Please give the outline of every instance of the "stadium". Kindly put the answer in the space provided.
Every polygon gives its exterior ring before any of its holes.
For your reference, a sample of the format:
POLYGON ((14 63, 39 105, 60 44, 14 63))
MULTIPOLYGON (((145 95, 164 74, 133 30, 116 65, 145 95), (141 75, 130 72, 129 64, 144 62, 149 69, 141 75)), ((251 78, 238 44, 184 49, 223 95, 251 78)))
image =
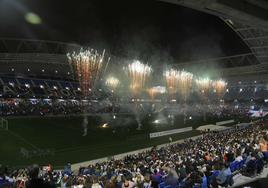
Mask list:
POLYGON ((130 1, 129 4, 120 0, 108 3, 104 1, 77 2, 77 6, 67 2, 65 6, 52 1, 40 2, 40 7, 35 3, 13 0, 9 2, 4 0, 0 4, 0 96, 0 188, 19 187, 111 187, 163 188, 222 187, 266 187, 268 174, 268 17, 268 3, 263 0, 239 0, 235 2, 224 0, 201 1, 195 0, 151 0, 147 2, 130 1), (91 18, 90 23, 85 23, 87 16, 91 18), (58 27, 54 25, 57 21, 62 22, 58 27), (62 16, 57 15, 57 11, 62 11, 62 16))

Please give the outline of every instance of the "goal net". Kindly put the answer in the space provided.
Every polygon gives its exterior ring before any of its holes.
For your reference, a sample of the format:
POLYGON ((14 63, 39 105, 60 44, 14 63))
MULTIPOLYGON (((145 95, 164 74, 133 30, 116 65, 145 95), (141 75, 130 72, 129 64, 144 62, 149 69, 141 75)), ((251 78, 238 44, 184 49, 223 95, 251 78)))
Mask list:
POLYGON ((0 118, 0 131, 3 130, 8 130, 8 120, 4 119, 5 118, 0 118))

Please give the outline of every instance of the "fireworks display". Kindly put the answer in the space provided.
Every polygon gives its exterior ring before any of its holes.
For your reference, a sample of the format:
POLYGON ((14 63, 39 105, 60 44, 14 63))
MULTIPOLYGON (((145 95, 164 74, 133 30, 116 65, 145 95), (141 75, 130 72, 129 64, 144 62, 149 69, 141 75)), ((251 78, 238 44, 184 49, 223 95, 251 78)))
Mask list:
POLYGON ((221 79, 217 80, 216 79, 213 83, 213 87, 218 96, 220 97, 224 94, 227 84, 228 83, 221 79))
POLYGON ((127 70, 126 71, 128 78, 129 76, 130 82, 130 87, 129 87, 133 95, 135 96, 139 95, 144 87, 147 80, 151 74, 152 70, 152 69, 149 65, 141 63, 140 61, 136 60, 123 69, 127 70))
POLYGON ((178 87, 179 71, 178 71, 174 69, 170 69, 164 72, 164 76, 166 81, 167 89, 169 94, 175 94, 177 91, 178 87))
MULTIPOLYGON (((129 80, 129 88, 131 93, 133 97, 139 97, 142 92, 145 91, 147 92, 151 99, 155 99, 156 95, 166 93, 166 92, 173 97, 176 97, 176 94, 179 94, 181 101, 186 102, 190 95, 193 87, 193 82, 194 76, 192 73, 182 70, 177 70, 172 68, 165 71, 163 75, 166 83, 166 87, 158 86, 150 88, 146 90, 146 83, 152 72, 152 68, 147 64, 145 64, 135 59, 134 61, 123 68, 126 73, 129 80)), ((80 85, 79 90, 81 91, 84 98, 90 97, 90 94, 101 75, 101 73, 104 73, 109 61, 109 58, 105 58, 105 51, 99 53, 93 49, 82 49, 78 52, 67 53, 68 60, 72 68, 74 74, 80 85)), ((212 88, 218 97, 222 97, 227 85, 227 84, 224 80, 220 79, 213 81, 208 78, 195 78, 195 85, 204 99, 208 99, 209 93, 212 88)), ((117 89, 120 83, 119 79, 111 76, 105 80, 105 85, 113 91, 117 89)))
POLYGON ((166 88, 162 86, 155 86, 157 87, 152 87, 147 90, 148 93, 151 99, 153 100, 157 94, 162 94, 166 92, 166 88))
POLYGON ((108 77, 105 83, 107 83, 105 84, 113 90, 111 91, 113 91, 117 88, 119 84, 119 80, 117 78, 113 77, 108 77))
POLYGON ((185 103, 186 101, 189 96, 191 91, 193 78, 193 74, 189 72, 183 71, 179 71, 178 78, 178 91, 180 95, 184 101, 185 103))
MULTIPOLYGON (((106 63, 104 59, 105 57, 105 49, 102 54, 99 54, 96 50, 92 49, 88 49, 86 50, 82 49, 78 52, 68 53, 67 56, 69 62, 79 83, 81 90, 82 93, 84 97, 88 97, 90 93, 90 92, 94 86, 95 82, 99 76, 99 74, 104 63, 106 63)), ((108 63, 109 59, 107 59, 108 63)))
POLYGON ((181 96, 184 101, 186 101, 186 100, 190 94, 190 93, 192 86, 193 74, 189 72, 183 71, 185 70, 179 71, 174 69, 170 69, 164 72, 164 76, 166 81, 168 92, 172 95, 178 92, 181 96))
POLYGON ((209 91, 211 87, 212 81, 208 78, 199 78, 197 79, 196 80, 196 84, 198 88, 202 93, 204 96, 207 96, 209 91))

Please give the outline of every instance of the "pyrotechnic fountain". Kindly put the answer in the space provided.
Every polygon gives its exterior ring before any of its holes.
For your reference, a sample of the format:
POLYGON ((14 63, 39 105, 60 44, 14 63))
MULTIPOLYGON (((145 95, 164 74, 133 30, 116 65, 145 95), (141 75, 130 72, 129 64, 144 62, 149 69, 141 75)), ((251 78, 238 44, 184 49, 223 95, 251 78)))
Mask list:
MULTIPOLYGON (((203 104, 208 104, 208 97, 212 82, 209 78, 198 78, 194 81, 196 81, 196 84, 199 90, 199 92, 203 100, 203 104)), ((206 121, 206 111, 207 110, 203 109, 203 120, 206 121)))
POLYGON ((225 80, 220 79, 218 80, 213 81, 213 87, 216 94, 217 94, 218 100, 222 100, 221 99, 223 96, 226 89, 227 83, 228 82, 223 81, 225 80))
POLYGON ((130 80, 130 83, 129 88, 132 95, 134 99, 135 105, 135 109, 136 119, 138 123, 138 129, 141 129, 142 124, 141 123, 138 113, 138 103, 137 99, 139 98, 149 77, 151 75, 152 69, 149 65, 141 63, 140 61, 136 60, 134 61, 126 67, 124 67, 124 71, 125 70, 127 75, 130 80))
POLYGON ((108 77, 105 83, 108 87, 112 89, 112 91, 111 89, 112 93, 114 93, 118 86, 120 82, 117 78, 110 76, 112 77, 108 77))
POLYGON ((187 100, 191 92, 192 87, 193 75, 192 73, 184 71, 179 71, 178 78, 178 91, 184 103, 186 103, 187 100))
MULTIPOLYGON (((82 96, 85 99, 89 98, 91 93, 93 92, 96 82, 100 76, 101 71, 105 64, 109 63, 109 58, 105 59, 105 50, 100 54, 96 51, 98 50, 90 49, 81 49, 79 50, 81 51, 77 52, 68 53, 67 56, 70 65, 73 71, 73 73, 75 77, 79 83, 82 96)), ((83 124, 84 132, 83 136, 87 136, 87 126, 88 122, 86 114, 85 116, 86 110, 86 106, 84 106, 84 117, 83 124)))
POLYGON ((116 98, 114 94, 115 94, 116 90, 120 83, 119 79, 118 79, 114 77, 111 76, 107 78, 105 84, 111 89, 112 93, 112 110, 114 113, 114 107, 116 100, 116 98))
POLYGON ((179 71, 178 78, 178 92, 180 96, 181 100, 182 108, 183 108, 184 120, 184 125, 186 122, 186 104, 187 100, 190 95, 192 87, 193 75, 192 73, 181 70, 183 71, 179 71))
POLYGON ((174 69, 169 69, 164 72, 164 77, 166 82, 167 90, 171 100, 174 99, 178 90, 178 83, 179 75, 179 71, 178 71, 174 69))
POLYGON ((154 86, 156 87, 152 87, 148 89, 147 90, 148 94, 153 102, 153 100, 154 100, 156 95, 165 93, 166 92, 166 88, 162 86, 154 86))

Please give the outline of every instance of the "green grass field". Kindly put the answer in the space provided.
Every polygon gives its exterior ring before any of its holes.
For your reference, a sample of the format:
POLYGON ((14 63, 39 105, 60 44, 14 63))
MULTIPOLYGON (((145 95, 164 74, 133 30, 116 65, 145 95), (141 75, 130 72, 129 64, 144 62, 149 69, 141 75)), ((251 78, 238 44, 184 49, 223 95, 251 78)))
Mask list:
MULTIPOLYGON (((218 121, 218 119, 210 119, 206 122, 202 122, 202 119, 194 118, 197 120, 189 122, 184 126, 180 119, 175 122, 176 126, 169 126, 156 127, 150 123, 151 119, 145 119, 143 123, 144 127, 142 131, 138 131, 132 126, 119 127, 115 129, 109 128, 99 128, 102 123, 101 118, 95 117, 90 117, 88 134, 86 137, 82 137, 82 129, 81 127, 82 117, 59 117, 25 118, 17 118, 9 119, 9 131, 0 130, 0 164, 3 164, 11 166, 23 166, 35 163, 42 165, 50 163, 59 168, 63 166, 69 162, 74 163, 117 154, 143 148, 168 142, 168 136, 153 139, 149 139, 148 132, 153 132, 170 129, 180 128, 188 126, 196 127, 204 124, 218 121), (30 153, 29 157, 24 157, 21 153, 21 148, 25 148, 30 153), (43 156, 39 154, 43 152, 43 156)), ((189 132, 172 135, 173 140, 177 140, 194 136, 200 134, 194 130, 189 132)))

